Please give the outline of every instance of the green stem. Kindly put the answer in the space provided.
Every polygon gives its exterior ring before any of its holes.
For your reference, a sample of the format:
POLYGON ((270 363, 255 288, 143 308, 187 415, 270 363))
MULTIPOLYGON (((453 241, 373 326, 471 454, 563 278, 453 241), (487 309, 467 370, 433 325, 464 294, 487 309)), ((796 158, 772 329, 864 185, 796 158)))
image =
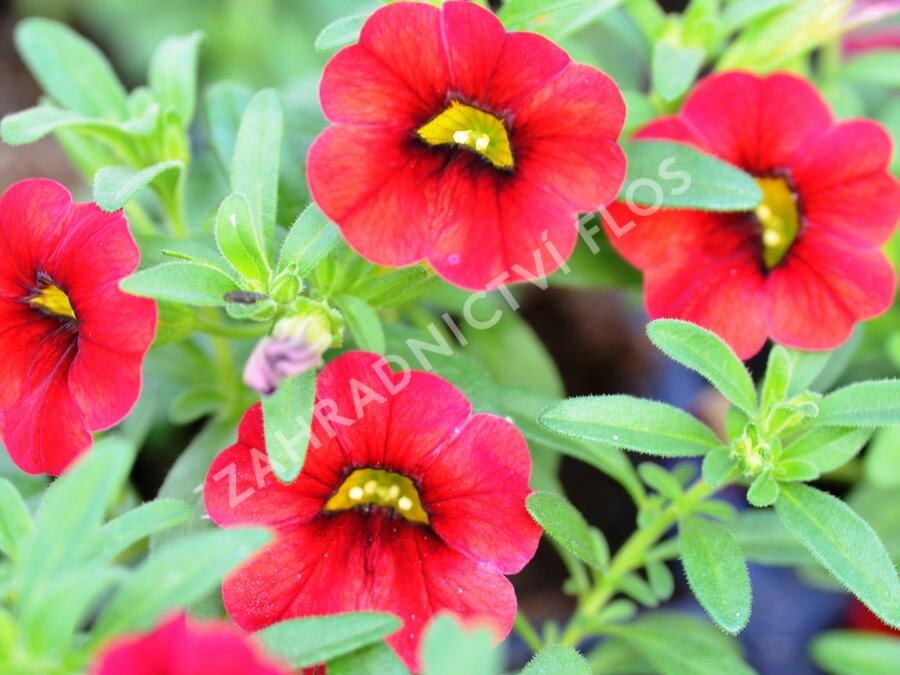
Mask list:
POLYGON ((513 628, 532 650, 535 652, 539 651, 543 646, 543 642, 538 634, 524 613, 520 609, 517 614, 515 619, 513 628))
POLYGON ((206 334, 220 337, 239 338, 256 338, 266 335, 269 331, 269 323, 234 323, 219 321, 208 317, 201 313, 197 315, 197 330, 206 334))
POLYGON ((676 523, 679 517, 693 505, 717 491, 700 479, 681 498, 664 509, 652 524, 635 532, 616 553, 608 570, 604 573, 601 581, 583 599, 561 638, 560 643, 569 646, 576 646, 586 634, 583 624, 585 618, 594 615, 614 596, 618 589, 618 584, 624 576, 643 565, 649 552, 663 535, 676 523))

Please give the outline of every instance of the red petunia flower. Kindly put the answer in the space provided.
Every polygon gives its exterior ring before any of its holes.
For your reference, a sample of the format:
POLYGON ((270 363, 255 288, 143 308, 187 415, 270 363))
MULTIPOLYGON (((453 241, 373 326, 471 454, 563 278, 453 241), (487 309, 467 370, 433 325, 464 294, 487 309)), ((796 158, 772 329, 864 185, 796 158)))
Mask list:
POLYGON ((262 655, 260 650, 235 627, 223 621, 199 623, 188 620, 184 614, 178 614, 163 622, 152 631, 143 635, 118 639, 101 650, 90 669, 91 675, 287 675, 291 670, 262 655))
POLYGON ((302 472, 294 484, 280 484, 266 463, 261 406, 250 408, 241 423, 237 444, 223 451, 211 465, 204 488, 208 515, 222 527, 260 523, 276 531, 276 540, 224 580, 224 605, 237 625, 252 631, 289 618, 363 610, 391 612, 401 618, 405 626, 387 640, 411 669, 418 668, 417 648, 424 626, 437 611, 448 610, 465 619, 486 621, 501 638, 510 632, 516 612, 516 597, 505 575, 516 573, 534 556, 541 530, 525 511, 531 460, 523 437, 510 422, 490 414, 472 414, 470 403, 456 388, 435 375, 413 371, 393 373, 383 358, 367 352, 350 352, 329 363, 318 377, 311 441, 302 472))
POLYGON ((761 78, 741 71, 708 77, 689 95, 679 115, 657 120, 638 134, 638 138, 682 141, 728 162, 755 176, 765 199, 753 212, 726 213, 662 210, 647 216, 636 215, 622 202, 611 206, 607 226, 613 246, 644 274, 646 308, 651 318, 669 317, 690 320, 718 333, 744 359, 756 354, 769 335, 776 342, 804 350, 828 350, 846 341, 856 323, 884 312, 893 301, 896 279, 892 266, 879 249, 895 229, 900 213, 900 186, 887 170, 891 154, 891 139, 879 124, 864 120, 836 122, 812 86, 798 77, 782 74, 761 78))
POLYGON ((140 256, 122 213, 104 213, 94 204, 73 203, 70 193, 59 183, 41 178, 17 182, 0 197, 0 425, 3 441, 13 461, 25 472, 59 474, 82 452, 91 446, 91 431, 107 429, 122 419, 136 402, 140 390, 142 361, 153 339, 156 321, 155 302, 130 296, 119 291, 118 282, 136 269, 140 256))
POLYGON ((624 178, 625 157, 616 143, 626 115, 623 100, 614 82, 595 68, 573 62, 561 48, 537 34, 507 31, 493 14, 473 3, 451 1, 439 8, 423 3, 398 2, 378 10, 365 22, 358 44, 340 50, 326 66, 320 89, 322 109, 332 124, 315 141, 308 156, 308 177, 312 195, 324 212, 338 224, 350 245, 369 261, 398 267, 426 259, 444 279, 461 287, 473 289, 548 275, 572 252, 576 239, 576 214, 600 209, 614 198, 624 178), (553 246, 552 254, 536 260, 536 251, 553 246))

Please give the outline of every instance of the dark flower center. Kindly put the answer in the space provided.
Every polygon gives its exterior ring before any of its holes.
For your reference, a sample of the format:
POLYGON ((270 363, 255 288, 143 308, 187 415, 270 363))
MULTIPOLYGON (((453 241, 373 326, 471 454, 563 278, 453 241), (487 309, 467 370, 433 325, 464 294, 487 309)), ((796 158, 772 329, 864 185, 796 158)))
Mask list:
POLYGON ((364 468, 355 470, 346 478, 338 490, 328 501, 325 506, 325 511, 341 511, 367 505, 375 505, 391 509, 408 520, 428 525, 430 520, 422 505, 417 488, 409 478, 400 474, 378 469, 364 468))
POLYGON ((76 320, 76 316, 68 296, 63 290, 44 275, 39 275, 36 291, 27 299, 28 304, 52 316, 67 320, 76 320))
POLYGON ((418 137, 426 143, 433 146, 444 145, 455 145, 473 151, 489 161, 496 168, 510 170, 515 166, 506 126, 501 119, 490 113, 454 100, 445 110, 417 130, 418 137))
POLYGON ((762 256, 764 264, 770 270, 780 263, 794 242, 799 231, 800 217, 795 195, 788 182, 783 177, 761 177, 755 179, 763 193, 763 202, 753 211, 761 227, 762 256))

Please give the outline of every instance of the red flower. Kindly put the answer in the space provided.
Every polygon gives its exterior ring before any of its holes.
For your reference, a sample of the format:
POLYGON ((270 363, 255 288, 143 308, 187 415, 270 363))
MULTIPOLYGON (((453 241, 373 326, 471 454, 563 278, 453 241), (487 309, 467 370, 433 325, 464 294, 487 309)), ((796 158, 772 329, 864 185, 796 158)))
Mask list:
POLYGON ((31 179, 12 185, 0 198, 0 429, 7 449, 14 462, 25 472, 60 474, 91 442, 90 432, 111 427, 127 414, 139 396, 142 360, 153 339, 157 312, 152 301, 126 295, 118 290, 118 282, 137 267, 140 255, 121 213, 106 214, 93 204, 73 203, 70 193, 58 183, 44 179, 31 179))
POLYGON ((349 352, 330 363, 319 375, 311 440, 303 471, 293 484, 282 485, 265 463, 262 413, 259 404, 248 410, 241 424, 237 443, 220 454, 210 468, 205 487, 206 507, 211 518, 221 526, 261 524, 276 530, 276 540, 226 579, 223 588, 225 607, 236 624, 251 631, 294 617, 366 610, 391 612, 401 618, 405 626, 387 640, 411 669, 418 667, 417 648, 424 626, 437 611, 449 610, 465 619, 487 621, 501 638, 510 632, 516 611, 514 590, 504 575, 518 572, 534 555, 541 531, 524 510, 531 464, 523 436, 507 420, 488 414, 471 414, 471 405, 457 389, 437 376, 420 372, 392 373, 383 358, 367 352, 349 352))
POLYGON ((767 337, 788 346, 809 350, 833 349, 846 340, 857 322, 884 312, 892 303, 896 273, 879 248, 891 235, 900 215, 900 187, 887 171, 891 153, 891 140, 879 124, 862 120, 836 122, 812 86, 795 76, 778 74, 763 78, 738 71, 706 78, 688 97, 679 115, 658 120, 642 131, 638 137, 681 141, 714 155, 752 174, 762 189, 765 201, 752 212, 722 213, 664 210, 648 216, 634 215, 626 204, 616 203, 609 211, 616 228, 607 225, 614 248, 644 273, 646 307, 651 318, 668 317, 687 319, 715 331, 744 359, 760 350, 767 337), (637 226, 616 237, 615 232, 633 220, 637 226))
POLYGON ((572 252, 576 239, 576 214, 596 210, 613 200, 624 178, 625 159, 616 141, 624 123, 625 105, 613 80, 592 67, 572 62, 564 51, 540 35, 521 32, 507 33, 492 13, 470 2, 446 2, 441 9, 422 3, 399 3, 378 9, 365 23, 358 44, 340 50, 326 66, 320 89, 322 109, 332 124, 314 142, 308 157, 309 186, 317 203, 340 227, 349 244, 368 260, 384 265, 401 266, 427 259, 442 277, 459 286, 474 289, 550 274, 572 252), (536 251, 554 246, 550 258, 536 259, 536 251))
POLYGON ((103 649, 96 658, 90 670, 91 675, 286 675, 290 669, 277 664, 265 657, 238 629, 223 621, 201 623, 189 622, 184 614, 179 614, 163 622, 151 632, 140 636, 120 638, 103 649))

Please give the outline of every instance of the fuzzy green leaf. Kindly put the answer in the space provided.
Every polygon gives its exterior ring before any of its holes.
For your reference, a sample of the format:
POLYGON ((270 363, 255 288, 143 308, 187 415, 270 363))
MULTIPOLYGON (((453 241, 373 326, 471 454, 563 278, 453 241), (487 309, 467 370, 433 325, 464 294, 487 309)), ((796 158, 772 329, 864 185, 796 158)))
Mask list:
POLYGON ((740 632, 746 624, 750 615, 752 596, 750 580, 742 550, 732 535, 722 526, 701 518, 687 518, 680 523, 679 540, 682 561, 687 579, 697 599, 714 621, 726 631, 733 634, 740 632))
POLYGON ((702 475, 704 480, 712 487, 718 487, 724 483, 736 465, 736 460, 732 457, 730 448, 726 446, 722 446, 712 450, 704 457, 702 465, 702 475))
POLYGON ((13 484, 4 478, 0 477, 0 552, 14 561, 18 559, 19 547, 25 536, 31 532, 32 526, 31 514, 20 494, 13 484))
POLYGON ((791 366, 790 357, 787 351, 779 345, 775 345, 769 355, 766 372, 762 387, 762 400, 764 409, 768 409, 785 398, 791 379, 791 366))
POLYGON ((668 319, 659 319, 648 324, 647 331, 650 340, 661 350, 674 360, 699 373, 718 389, 723 395, 749 415, 755 415, 757 406, 756 393, 750 374, 732 349, 720 338, 712 332, 687 321, 668 319))
POLYGON ((573 648, 560 645, 550 645, 538 651, 521 672, 520 675, 591 675, 591 670, 589 664, 582 655, 573 648))
MULTIPOLYGON (((731 165, 683 144, 658 141, 630 141, 621 143, 628 159, 627 178, 619 194, 619 200, 645 206, 716 211, 738 211, 753 210, 762 200, 761 190, 752 177, 731 165)), ((619 229, 627 227, 628 222, 615 223, 619 229)))
POLYGON ((128 136, 124 129, 117 123, 89 117, 50 105, 44 104, 8 115, 0 121, 0 138, 9 145, 21 145, 36 141, 58 130, 71 129, 90 133, 106 140, 117 143, 128 143, 128 136))
POLYGON ((270 539, 270 533, 260 529, 240 529, 204 531, 181 538, 157 551, 136 569, 122 585, 98 619, 92 635, 98 641, 112 635, 131 630, 147 630, 167 611, 173 608, 186 606, 201 598, 220 584, 222 577, 250 556, 270 539))
POLYGON ((604 562, 603 558, 598 555, 591 537, 590 526, 578 510, 565 497, 549 492, 536 492, 528 497, 526 504, 527 510, 544 531, 564 548, 587 564, 597 569, 602 569, 604 562))
POLYGON ((267 88, 259 92, 251 100, 244 113, 238 132, 231 168, 231 187, 234 192, 243 194, 249 202, 253 226, 257 233, 257 239, 263 243, 267 260, 273 260, 275 236, 280 158, 283 130, 283 115, 281 99, 277 91, 267 88))
POLYGON ((100 560, 111 560, 139 541, 156 533, 186 522, 193 513, 189 505, 181 501, 172 499, 157 499, 141 505, 112 520, 103 526, 98 537, 100 544, 100 560))
POLYGON ((15 41, 19 51, 32 74, 47 94, 64 107, 90 117, 124 119, 127 114, 127 103, 126 92, 107 60, 96 46, 63 24, 43 18, 28 18, 19 23, 15 31, 15 41))
POLYGON ((900 627, 900 580, 889 554, 873 529, 843 502, 835 497, 801 483, 786 483, 781 486, 781 494, 775 506, 778 515, 787 528, 831 574, 854 594, 880 618, 895 628, 900 627))
POLYGON ((184 164, 176 159, 158 163, 144 169, 138 170, 125 166, 111 166, 101 168, 97 173, 94 180, 93 193, 94 200, 101 209, 111 212, 122 208, 141 190, 152 182, 158 177, 170 171, 180 171, 184 169, 184 164))
POLYGON ((234 280, 224 272, 212 266, 187 262, 173 262, 159 265, 140 271, 120 282, 120 287, 124 292, 154 299, 195 306, 225 306, 225 294, 240 290, 234 280))
POLYGON ((340 48, 357 42, 363 25, 371 13, 366 12, 339 18, 328 25, 320 32, 315 41, 315 49, 320 52, 336 50, 340 48))
POLYGON ((329 675, 360 675, 364 674, 391 675, 408 675, 409 671, 404 666, 391 648, 383 642, 378 642, 331 660, 327 663, 327 671, 329 675))
POLYGON ((837 469, 855 456, 868 441, 873 432, 871 428, 825 427, 817 427, 808 431, 787 445, 782 452, 781 460, 802 459, 814 464, 819 473, 826 473, 837 469))
POLYGON ((825 631, 816 636, 811 645, 812 658, 818 666, 831 675, 895 675, 900 659, 900 636, 848 630, 825 631))
POLYGON ((755 478, 747 492, 747 500, 750 504, 759 508, 763 508, 769 506, 775 502, 779 494, 779 485, 773 476, 771 472, 765 472, 755 478))
POLYGON ((319 617, 310 617, 288 620, 276 623, 258 632, 256 636, 269 652, 297 668, 319 664, 380 641, 400 628, 402 624, 394 615, 372 612, 358 612, 319 617))
POLYGON ((697 76, 705 58, 705 50, 695 47, 685 47, 668 43, 664 41, 658 41, 654 48, 652 60, 652 71, 651 78, 654 91, 665 101, 674 101, 681 97, 690 88, 697 76))
POLYGON ((196 103, 197 77, 199 45, 203 38, 203 33, 198 31, 185 36, 171 37, 166 39, 156 48, 151 59, 148 78, 150 86, 160 102, 173 108, 186 127, 193 117, 196 103))
POLYGON ((215 238, 219 251, 240 274, 248 278, 266 282, 269 274, 269 268, 264 251, 264 246, 259 237, 258 231, 254 228, 249 203, 243 195, 234 193, 223 200, 217 212, 215 223, 215 238))
POLYGON ((355 296, 343 295, 335 298, 335 304, 341 311, 345 321, 358 347, 363 350, 384 355, 386 349, 385 334, 380 320, 376 311, 363 300, 355 296))
POLYGON ((644 482, 658 493, 670 499, 678 499, 682 494, 682 484, 669 471, 657 464, 650 462, 643 462, 638 467, 638 472, 644 482))
POLYGON ((819 403, 819 413, 813 422, 818 426, 879 427, 900 424, 900 379, 885 379, 859 382, 846 386, 827 395, 819 403))
POLYGON ((498 675, 503 672, 501 652, 494 648, 494 641, 490 632, 482 627, 471 631, 461 628, 454 617, 447 613, 436 618, 430 625, 425 635, 422 647, 423 672, 433 675, 458 675, 462 673, 469 675, 498 675))
POLYGON ((648 454, 670 457, 701 455, 720 445, 720 441, 710 429, 688 413, 663 403, 622 395, 608 395, 570 398, 550 406, 539 417, 540 423, 549 429, 574 438, 601 442, 648 454))
POLYGON ((289 483, 296 479, 303 467, 309 442, 316 387, 316 372, 311 370, 283 381, 274 394, 263 398, 262 403, 267 454, 273 471, 282 482, 289 483))
POLYGON ((314 204, 310 204, 297 218, 283 244, 278 263, 279 273, 294 263, 298 266, 300 276, 306 277, 315 269, 319 262, 341 242, 340 232, 334 223, 314 204))

